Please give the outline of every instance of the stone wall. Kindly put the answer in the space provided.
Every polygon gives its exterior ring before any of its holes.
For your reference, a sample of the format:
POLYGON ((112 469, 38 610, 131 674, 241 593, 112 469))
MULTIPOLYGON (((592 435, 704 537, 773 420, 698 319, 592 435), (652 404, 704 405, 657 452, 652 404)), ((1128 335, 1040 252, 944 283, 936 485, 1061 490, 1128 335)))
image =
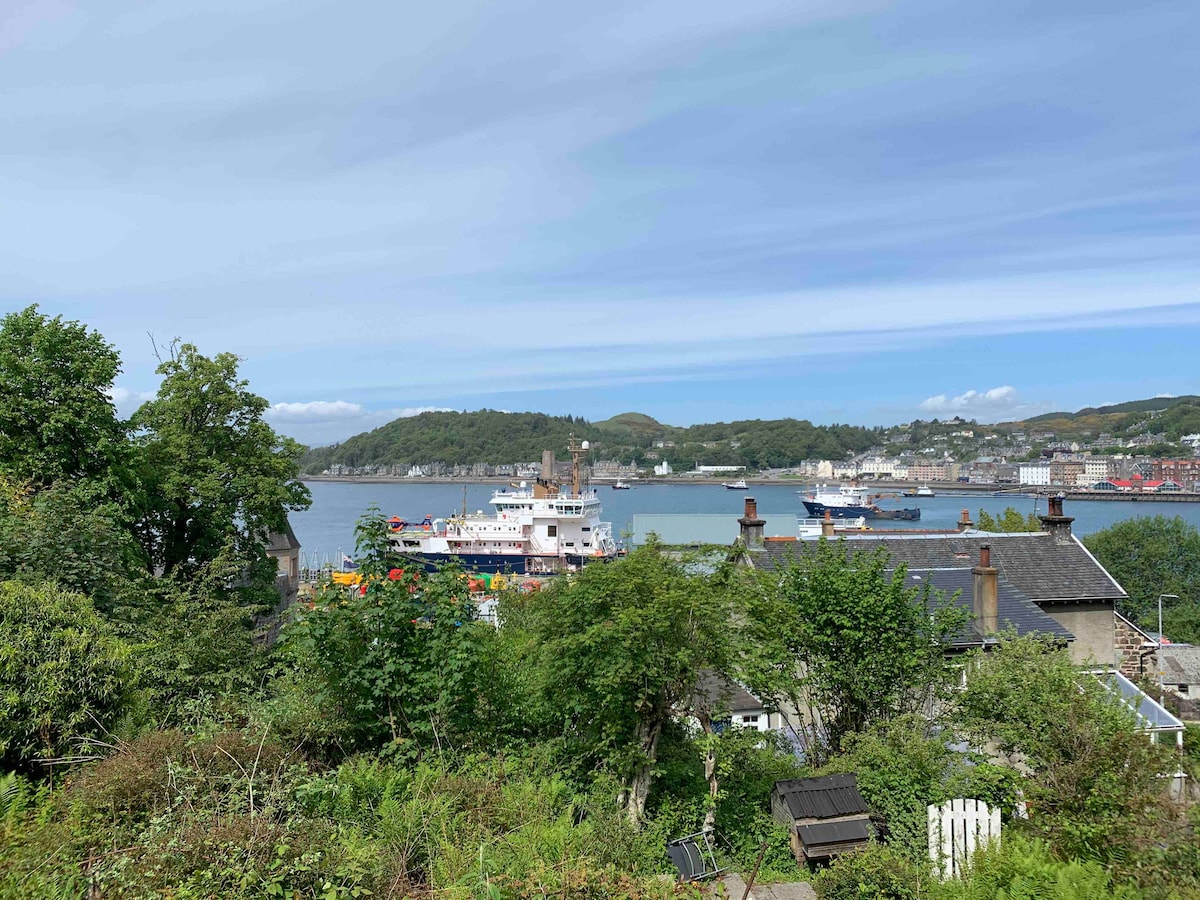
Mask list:
POLYGON ((1144 674, 1151 675, 1157 672, 1155 654, 1151 651, 1155 645, 1152 638, 1119 613, 1114 613, 1115 623, 1115 634, 1114 639, 1117 657, 1117 665, 1120 672, 1132 679, 1144 674))

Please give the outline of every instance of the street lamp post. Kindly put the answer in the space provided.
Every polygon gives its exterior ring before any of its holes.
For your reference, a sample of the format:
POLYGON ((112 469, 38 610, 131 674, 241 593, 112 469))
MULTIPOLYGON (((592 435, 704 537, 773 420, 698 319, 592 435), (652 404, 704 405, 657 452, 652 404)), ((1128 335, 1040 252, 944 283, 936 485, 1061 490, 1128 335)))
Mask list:
POLYGON ((1164 667, 1161 652, 1163 641, 1163 600, 1168 599, 1179 600, 1178 595, 1170 594, 1160 594, 1158 598, 1158 649, 1156 653, 1156 659, 1160 692, 1159 702, 1161 706, 1164 699, 1164 667))

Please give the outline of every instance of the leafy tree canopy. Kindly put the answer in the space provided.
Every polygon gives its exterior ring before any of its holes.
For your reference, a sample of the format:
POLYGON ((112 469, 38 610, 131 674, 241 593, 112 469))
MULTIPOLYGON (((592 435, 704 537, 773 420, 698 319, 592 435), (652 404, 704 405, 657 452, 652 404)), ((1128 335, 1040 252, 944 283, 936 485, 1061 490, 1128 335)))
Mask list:
POLYGON ((35 305, 0 318, 0 472, 41 487, 59 479, 106 477, 124 441, 124 433, 108 394, 121 367, 117 351, 96 332, 79 323, 41 314, 35 305))
POLYGON ((649 545, 612 564, 587 566, 581 573, 525 598, 522 609, 514 610, 511 625, 528 633, 546 718, 557 721, 559 730, 577 758, 608 767, 624 783, 623 800, 629 818, 636 822, 644 812, 663 728, 681 705, 687 704, 703 668, 725 669, 732 650, 732 596, 717 577, 665 554, 659 546, 649 545))
POLYGON ((297 477, 301 446, 291 439, 277 435, 262 417, 269 403, 249 390, 247 382, 238 376, 238 357, 225 352, 209 359, 190 344, 184 344, 157 369, 163 378, 156 398, 142 406, 133 417, 140 475, 143 483, 142 512, 137 530, 150 562, 167 574, 206 565, 230 548, 240 558, 251 560, 262 558, 262 542, 268 532, 283 529, 287 511, 307 508, 311 495, 297 477))
POLYGON ((1025 532, 1036 532, 1041 530, 1042 526, 1038 517, 1032 513, 1024 516, 1014 508, 1008 506, 1001 514, 994 516, 990 514, 984 509, 980 509, 976 526, 981 531, 1006 533, 1025 532))
POLYGON ((904 567, 891 571, 886 551, 850 554, 845 542, 822 541, 813 552, 802 553, 784 573, 764 573, 759 595, 750 601, 748 646, 751 683, 759 695, 806 712, 818 730, 814 759, 837 749, 845 736, 895 716, 920 711, 944 688, 948 672, 944 653, 965 617, 951 602, 928 588, 907 587, 904 567))
POLYGON ((1200 531, 1180 517, 1158 516, 1124 520, 1084 538, 1084 543, 1128 593, 1128 600, 1122 603, 1121 612, 1144 627, 1157 629, 1158 598, 1162 594, 1176 594, 1179 599, 1164 600, 1164 630, 1174 641, 1200 641, 1200 531))

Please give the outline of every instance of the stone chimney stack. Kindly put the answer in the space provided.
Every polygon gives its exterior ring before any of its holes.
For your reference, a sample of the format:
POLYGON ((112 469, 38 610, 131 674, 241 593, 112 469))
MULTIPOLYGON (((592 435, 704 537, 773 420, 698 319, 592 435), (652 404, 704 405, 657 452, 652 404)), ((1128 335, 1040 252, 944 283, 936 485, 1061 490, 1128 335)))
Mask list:
POLYGON ((540 476, 542 480, 548 482, 554 479, 555 475, 555 459, 554 452, 550 450, 544 450, 542 455, 541 468, 541 474, 540 476))
POLYGON ((1048 514, 1039 517, 1044 530, 1052 534, 1055 544, 1066 544, 1072 541, 1072 531, 1071 524, 1075 519, 1064 515, 1063 510, 1064 495, 1060 494, 1048 498, 1048 514))
POLYGON ((973 529, 974 525, 970 518, 969 510, 963 509, 960 514, 960 518, 956 528, 960 532, 964 532, 973 529))
POLYGON ((972 569, 973 579, 973 608, 976 630, 984 637, 994 634, 999 630, 998 617, 998 570, 991 565, 989 545, 985 544, 980 547, 979 565, 972 569))
POLYGON ((746 497, 744 505, 744 516, 738 519, 740 530, 740 538, 746 548, 752 550, 761 550, 764 546, 764 529, 765 521, 758 517, 756 501, 754 497, 746 497))
POLYGON ((832 519, 830 511, 826 509, 821 525, 821 536, 825 538, 831 538, 835 535, 834 527, 834 523, 832 519))

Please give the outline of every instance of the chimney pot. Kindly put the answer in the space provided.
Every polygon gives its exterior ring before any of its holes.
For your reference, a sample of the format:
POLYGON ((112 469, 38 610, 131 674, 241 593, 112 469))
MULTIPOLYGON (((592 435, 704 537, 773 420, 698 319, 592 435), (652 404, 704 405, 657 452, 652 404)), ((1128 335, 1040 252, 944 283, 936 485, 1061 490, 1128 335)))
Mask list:
POLYGON ((764 520, 758 518, 755 498, 746 497, 744 501, 744 516, 738 519, 741 539, 744 545, 749 549, 761 550, 764 546, 764 520))

